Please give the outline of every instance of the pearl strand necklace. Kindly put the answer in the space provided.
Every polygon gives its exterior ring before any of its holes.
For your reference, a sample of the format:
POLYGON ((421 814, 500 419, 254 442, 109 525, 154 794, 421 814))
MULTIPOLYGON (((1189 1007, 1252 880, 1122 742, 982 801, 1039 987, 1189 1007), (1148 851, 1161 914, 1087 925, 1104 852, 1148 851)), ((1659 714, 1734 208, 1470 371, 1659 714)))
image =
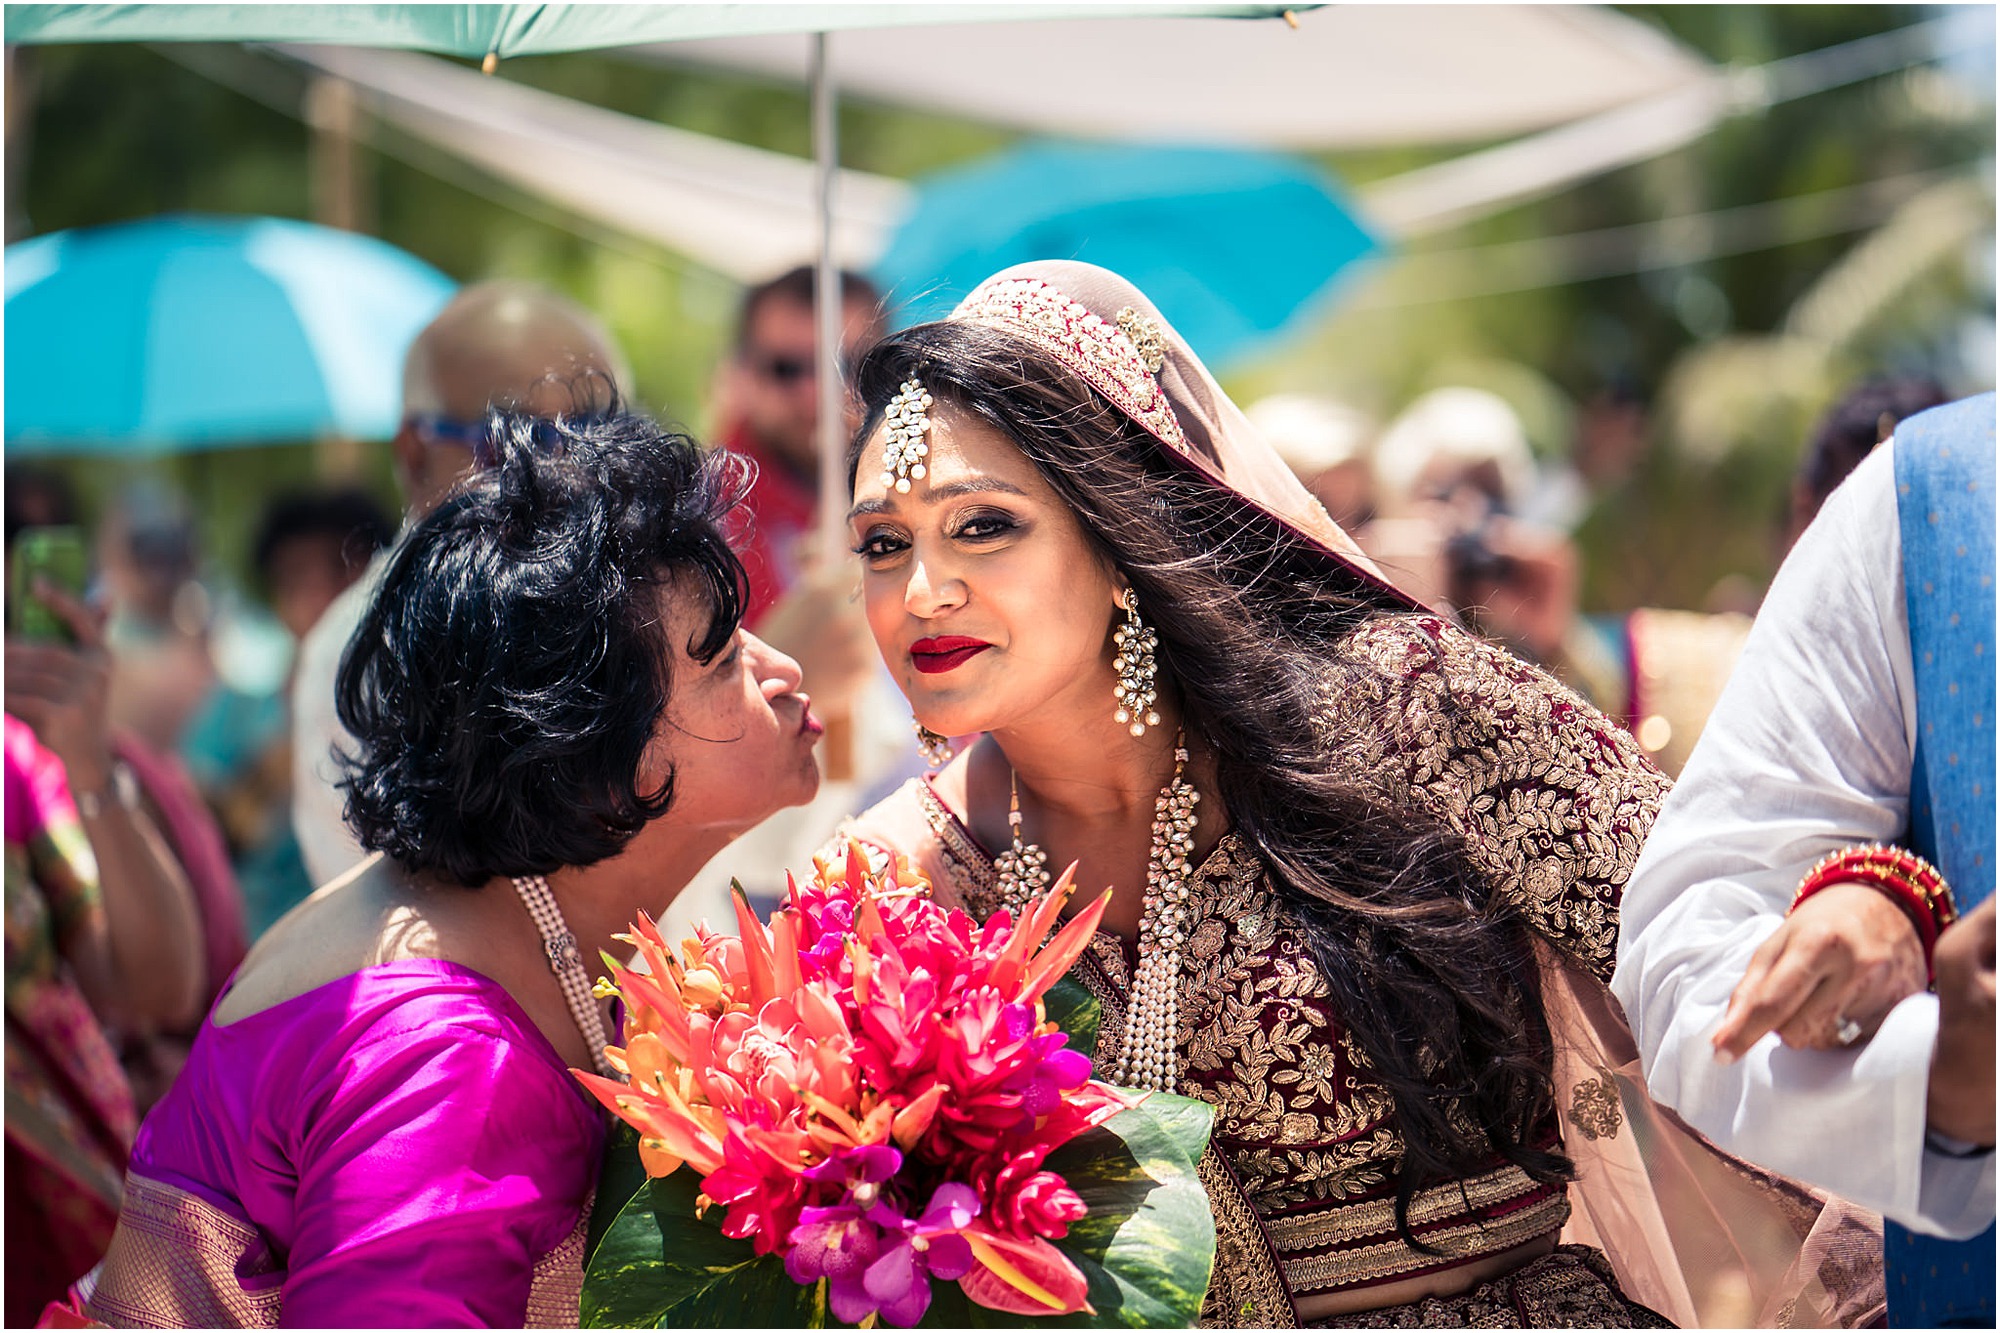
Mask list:
MULTIPOLYGON (((1191 885, 1196 805, 1201 797, 1183 775, 1189 758, 1182 734, 1176 737, 1174 775, 1156 799, 1138 944, 1139 962, 1130 987, 1124 1046, 1110 1077, 1111 1082, 1140 1089, 1173 1092, 1176 1086, 1180 955, 1186 937, 1184 916, 1191 885)), ((1044 850, 1022 838, 1017 779, 1010 775, 1010 824, 1013 846, 995 861, 1000 900, 1017 923, 1031 900, 1049 886, 1044 850)))
POLYGON ((575 936, 568 928, 552 892, 543 876, 514 877, 512 883, 543 941, 550 968, 557 977, 573 1022, 590 1050, 597 1072, 609 1078, 618 1074, 603 1052, 608 1043, 601 1012, 594 999, 575 936))

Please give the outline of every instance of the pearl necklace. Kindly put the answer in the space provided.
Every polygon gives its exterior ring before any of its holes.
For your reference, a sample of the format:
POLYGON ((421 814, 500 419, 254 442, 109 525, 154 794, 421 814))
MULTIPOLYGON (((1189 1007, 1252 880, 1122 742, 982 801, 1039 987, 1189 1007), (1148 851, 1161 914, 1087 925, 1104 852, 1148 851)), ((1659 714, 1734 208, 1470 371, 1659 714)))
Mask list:
MULTIPOLYGON (((1156 799, 1144 901, 1138 939, 1139 962, 1131 983, 1123 1050, 1113 1068, 1110 1082, 1149 1090, 1173 1092, 1176 1086, 1180 953, 1186 937, 1184 917, 1191 886, 1196 805, 1201 797, 1183 774, 1189 758, 1183 734, 1176 737, 1174 775, 1156 799)), ((1001 904, 1018 924, 1031 900, 1048 889, 1050 881, 1044 850, 1022 837, 1017 778, 1010 775, 1010 825, 1013 845, 994 862, 1001 904)))
POLYGON ((573 1021, 590 1051, 597 1071, 608 1078, 618 1076, 603 1051, 608 1043, 601 1012, 594 999, 575 936, 568 928, 552 892, 543 876, 514 877, 512 883, 542 938, 551 971, 556 975, 573 1021))

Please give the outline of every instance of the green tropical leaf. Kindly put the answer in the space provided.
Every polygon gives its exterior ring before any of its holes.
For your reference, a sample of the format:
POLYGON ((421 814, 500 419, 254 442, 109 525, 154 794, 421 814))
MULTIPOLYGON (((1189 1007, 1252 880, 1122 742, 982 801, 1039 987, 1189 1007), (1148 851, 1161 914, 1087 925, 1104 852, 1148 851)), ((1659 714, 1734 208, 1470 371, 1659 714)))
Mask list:
MULTIPOLYGON (((821 1327, 824 1321, 813 1322, 814 1290, 791 1283, 778 1260, 757 1257, 749 1241, 729 1238, 720 1232, 721 1208, 711 1208, 705 1218, 695 1215, 700 1182, 690 1167, 665 1178, 643 1183, 611 1220, 587 1261, 580 1308, 582 1326, 595 1328, 676 1326, 699 1327, 781 1326, 821 1327)), ((612 1182, 613 1164, 608 1160, 606 1177, 600 1184, 600 1198, 612 1182)), ((636 1164, 636 1138, 627 1146, 636 1164)))
POLYGON ((751 1241, 730 1238, 720 1231, 725 1209, 715 1205, 698 1217, 699 1180, 691 1168, 651 1183, 651 1202, 667 1259, 663 1265, 670 1303, 658 1327, 824 1327, 823 1303, 816 1286, 801 1286, 791 1281, 777 1256, 756 1256, 751 1241))
POLYGON ((1213 1127, 1216 1111, 1213 1105, 1196 1099, 1163 1092, 1156 1092, 1149 1095, 1139 1109, 1159 1124, 1193 1165, 1198 1162, 1206 1150, 1213 1127))
POLYGON ((638 1136, 636 1129, 621 1120, 614 1120, 601 1160, 596 1195, 586 1233, 585 1263, 586 1268, 625 1205, 647 1185, 647 1178, 637 1150, 638 1136))
POLYGON ((1101 1018, 1101 1004, 1084 985, 1070 975, 1065 975, 1044 993, 1043 1001, 1046 1018, 1055 1022, 1069 1038, 1069 1048, 1089 1057, 1094 1056, 1101 1018))
MULTIPOLYGON (((801 1286, 791 1280, 778 1256, 768 1254, 727 1269, 715 1270, 708 1282, 690 1291, 663 1313, 656 1326, 663 1328, 824 1328, 828 1326, 823 1281, 801 1286)), ((751 1252, 748 1241, 735 1241, 746 1256, 751 1252)))
MULTIPOLYGON (((651 1190, 643 1185, 620 1207, 601 1181, 595 1212, 610 1220, 589 1250, 580 1297, 580 1325, 585 1328, 654 1327, 674 1298, 666 1270, 661 1233, 654 1214, 651 1190)), ((596 1214, 591 1229, 596 1230, 596 1214)))
POLYGON ((1073 1326, 1188 1327, 1196 1323, 1214 1262, 1215 1234, 1211 1207, 1194 1168, 1213 1122, 1213 1107, 1190 1099, 1159 1094, 1050 1154, 1045 1167, 1065 1178, 1088 1210, 1059 1245, 1085 1272, 1094 1313, 1035 1322, 1073 1326))
POLYGON ((1082 1199, 1089 1213, 1056 1245, 1077 1264, 1089 1284, 1088 1299, 1094 1312, 1058 1317, 1026 1317, 1006 1314, 969 1303, 956 1283, 934 1283, 932 1304, 920 1326, 989 1328, 1060 1327, 1190 1327, 1197 1319, 1213 1265, 1215 1240, 1212 1212, 1193 1165, 1206 1145, 1214 1109, 1203 1102, 1156 1093, 1142 1104, 1051 1153, 1045 1167, 1063 1176, 1082 1199))

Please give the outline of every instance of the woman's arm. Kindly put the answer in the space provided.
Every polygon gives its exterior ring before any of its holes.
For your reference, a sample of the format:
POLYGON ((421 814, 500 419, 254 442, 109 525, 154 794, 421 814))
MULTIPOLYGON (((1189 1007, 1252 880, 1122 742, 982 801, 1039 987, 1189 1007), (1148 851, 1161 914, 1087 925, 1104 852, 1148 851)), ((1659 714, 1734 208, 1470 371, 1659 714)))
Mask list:
POLYGON ((171 850, 135 801, 126 801, 118 788, 108 735, 109 662, 95 619, 82 605, 54 590, 43 589, 45 599, 77 634, 78 650, 50 644, 10 643, 6 646, 5 708, 33 728, 40 743, 60 759, 96 865, 75 867, 78 874, 95 873, 102 910, 89 913, 59 943, 83 991, 100 1018, 123 1029, 138 1031, 190 1028, 197 1019, 206 979, 198 910, 194 894, 171 850))
POLYGON ((1396 617, 1370 623, 1349 640, 1387 678, 1387 687, 1371 702, 1383 769, 1464 838, 1469 854, 1499 894, 1509 897, 1533 929, 1607 981, 1616 960, 1620 896, 1669 785, 1627 732, 1540 670, 1436 617, 1396 617))
POLYGON ((391 1030, 346 1054, 296 1155, 298 1181, 280 1322, 289 1327, 521 1327, 537 1267, 583 1220, 601 1157, 602 1123, 546 1052, 531 1048, 523 1036, 500 1036, 480 1022, 428 1024, 416 1030, 391 1030))

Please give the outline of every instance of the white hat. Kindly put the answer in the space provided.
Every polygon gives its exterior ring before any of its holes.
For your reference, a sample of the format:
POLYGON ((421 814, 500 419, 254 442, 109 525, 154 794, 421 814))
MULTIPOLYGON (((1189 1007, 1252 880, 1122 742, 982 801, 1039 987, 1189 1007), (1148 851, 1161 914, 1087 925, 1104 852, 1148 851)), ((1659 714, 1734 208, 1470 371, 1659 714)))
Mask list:
POLYGON ((1361 411, 1328 397, 1295 393, 1267 396, 1248 408, 1245 414, 1299 477, 1307 480, 1330 468, 1356 458, 1365 458, 1373 424, 1361 411))
POLYGON ((1504 399, 1488 391, 1467 387, 1445 387, 1427 393, 1410 405, 1388 428, 1374 451, 1377 480, 1391 496, 1406 500, 1426 469, 1437 459, 1467 465, 1490 462, 1496 465, 1508 504, 1519 506, 1535 485, 1535 461, 1519 417, 1504 399))

